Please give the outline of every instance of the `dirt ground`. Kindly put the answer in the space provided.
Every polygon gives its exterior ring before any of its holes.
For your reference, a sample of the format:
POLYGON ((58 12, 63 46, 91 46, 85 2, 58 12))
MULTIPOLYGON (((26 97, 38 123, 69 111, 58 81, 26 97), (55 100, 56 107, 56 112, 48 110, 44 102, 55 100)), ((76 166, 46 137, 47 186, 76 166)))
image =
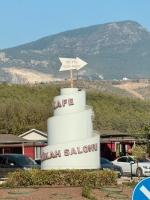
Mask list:
MULTIPOLYGON (((82 188, 80 187, 68 187, 56 188, 52 188, 45 186, 46 187, 41 187, 34 191, 32 191, 36 189, 30 188, 26 188, 22 189, 17 188, 13 189, 7 188, 9 189, 0 189, 0 199, 8 199, 25 200, 48 200, 52 199, 59 200, 63 199, 64 200, 68 199, 79 200, 85 200, 86 198, 82 196, 82 188)), ((100 189, 93 189, 91 194, 95 196, 98 200, 110 200, 115 198, 108 197, 109 192, 105 191, 101 191, 100 189)), ((125 194, 130 198, 127 199, 131 199, 133 189, 129 186, 123 186, 122 188, 121 184, 117 189, 121 189, 122 191, 120 194, 120 195, 125 194)), ((116 194, 116 199, 120 199, 121 200, 122 198, 116 194)), ((112 195, 115 195, 115 193, 112 193, 112 195)))
POLYGON ((44 82, 61 81, 65 79, 56 78, 52 76, 54 75, 50 74, 47 74, 39 72, 35 70, 30 69, 20 68, 19 69, 14 67, 10 68, 4 68, 5 71, 10 73, 12 76, 13 77, 12 82, 15 83, 24 84, 28 83, 32 84, 44 82))
MULTIPOLYGON (((82 187, 57 187, 41 186, 43 187, 31 188, 9 188, 5 189, 1 188, 0 191, 0 200, 3 199, 26 200, 48 200, 52 199, 57 200, 65 200, 69 199, 78 200, 83 200, 88 199, 82 196, 82 187)), ((126 196, 127 198, 126 199, 131 199, 133 190, 133 188, 129 186, 125 186, 125 185, 121 183, 125 181, 130 181, 130 179, 120 178, 122 179, 118 179, 118 186, 113 188, 114 187, 108 188, 110 187, 98 189, 92 189, 92 190, 91 194, 95 196, 98 200, 109 200, 114 199, 114 194, 117 200, 118 199, 125 199, 126 196), (120 191, 118 193, 114 192, 116 191, 120 191), (102 190, 102 189, 106 189, 107 190, 102 190), (110 191, 112 192, 114 193, 110 193, 110 191), (111 196, 113 197, 109 197, 109 195, 111 196)))
POLYGON ((135 90, 138 88, 145 88, 150 85, 149 84, 148 82, 142 82, 136 83, 129 81, 125 81, 124 84, 123 84, 118 85, 114 86, 125 90, 132 94, 141 99, 144 99, 144 97, 135 90))

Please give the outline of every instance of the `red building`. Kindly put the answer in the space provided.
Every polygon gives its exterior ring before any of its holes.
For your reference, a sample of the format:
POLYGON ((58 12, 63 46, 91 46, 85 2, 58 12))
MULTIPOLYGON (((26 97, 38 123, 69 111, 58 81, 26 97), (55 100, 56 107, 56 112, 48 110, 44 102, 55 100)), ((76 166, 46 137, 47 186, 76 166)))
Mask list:
MULTIPOLYGON (((41 152, 41 148, 47 145, 47 134, 35 129, 32 129, 18 136, 13 135, 9 134, 0 134, 0 153, 19 153, 27 155, 34 159, 36 158, 40 158, 41 152)), ((101 157, 104 157, 110 160, 113 160, 121 155, 125 155, 128 150, 132 147, 135 141, 135 138, 129 134, 127 134, 120 132, 116 130, 100 130, 100 151, 101 157)))
POLYGON ((27 155, 34 159, 37 158, 39 158, 41 153, 41 149, 42 147, 47 145, 47 134, 46 134, 35 129, 33 129, 29 131, 24 133, 24 134, 19 135, 19 137, 15 135, 9 134, 0 134, 0 154, 9 153, 18 153, 27 155))
POLYGON ((133 135, 120 132, 121 131, 113 130, 100 130, 100 141, 101 157, 103 157, 109 159, 111 161, 115 159, 115 158, 126 154, 130 148, 132 148, 133 145, 135 141, 135 137, 133 135))

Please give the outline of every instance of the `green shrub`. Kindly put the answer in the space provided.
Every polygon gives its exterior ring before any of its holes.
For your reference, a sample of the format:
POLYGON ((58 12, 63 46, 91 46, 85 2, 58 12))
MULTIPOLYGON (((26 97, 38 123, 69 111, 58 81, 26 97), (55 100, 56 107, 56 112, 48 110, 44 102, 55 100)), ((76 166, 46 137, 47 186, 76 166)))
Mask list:
POLYGON ((124 182, 121 184, 128 186, 130 186, 134 188, 138 183, 139 182, 137 182, 133 180, 134 181, 128 182, 124 182))
POLYGON ((82 189, 82 196, 83 196, 91 200, 97 200, 97 198, 96 197, 91 195, 91 187, 88 183, 84 183, 82 189))
POLYGON ((104 170, 93 170, 95 171, 89 170, 68 170, 70 169, 64 170, 44 170, 36 169, 22 170, 20 169, 16 171, 8 173, 7 177, 6 186, 9 187, 25 186, 38 185, 42 185, 59 186, 57 185, 66 186, 83 186, 83 183, 87 182, 90 186, 91 187, 99 187, 109 185, 116 185, 117 183, 117 177, 116 173, 112 170, 108 171, 104 170))
POLYGON ((0 188, 5 188, 6 187, 6 183, 5 182, 0 184, 0 188))

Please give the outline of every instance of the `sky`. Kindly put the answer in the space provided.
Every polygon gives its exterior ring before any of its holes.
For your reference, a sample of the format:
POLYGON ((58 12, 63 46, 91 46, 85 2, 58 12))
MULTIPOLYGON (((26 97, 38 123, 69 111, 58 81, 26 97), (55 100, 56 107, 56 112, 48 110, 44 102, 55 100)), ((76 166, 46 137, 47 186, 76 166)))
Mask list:
POLYGON ((44 37, 52 35, 69 30, 72 30, 80 28, 99 24, 103 24, 111 22, 117 22, 126 20, 130 20, 138 22, 138 23, 149 31, 150 31, 150 0, 0 0, 0 50, 11 47, 13 47, 35 41, 44 37))

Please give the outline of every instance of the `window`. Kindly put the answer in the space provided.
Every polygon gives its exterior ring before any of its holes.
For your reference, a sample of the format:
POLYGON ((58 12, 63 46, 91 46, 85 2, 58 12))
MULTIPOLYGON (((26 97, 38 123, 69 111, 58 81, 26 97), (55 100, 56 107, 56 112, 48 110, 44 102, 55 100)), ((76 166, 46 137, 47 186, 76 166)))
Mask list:
POLYGON ((7 164, 11 166, 16 166, 17 165, 13 158, 8 158, 7 160, 7 164))
POLYGON ((127 162, 127 157, 122 157, 118 159, 118 162, 127 162))
POLYGON ((6 159, 2 157, 0 157, 0 163, 1 165, 5 165, 6 163, 6 159))
POLYGON ((150 162, 150 159, 143 157, 145 158, 140 159, 139 162, 150 162))
POLYGON ((109 160, 102 158, 101 159, 101 164, 111 164, 111 162, 109 160))
POLYGON ((127 162, 130 162, 135 160, 131 157, 127 157, 127 162))
POLYGON ((0 163, 1 165, 14 166, 15 164, 15 162, 7 157, 2 158, 4 157, 0 157, 0 163))
POLYGON ((4 158, 0 157, 0 164, 2 164, 3 159, 4 158))
POLYGON ((36 153, 35 158, 40 158, 41 154, 41 147, 35 147, 35 155, 36 153))

